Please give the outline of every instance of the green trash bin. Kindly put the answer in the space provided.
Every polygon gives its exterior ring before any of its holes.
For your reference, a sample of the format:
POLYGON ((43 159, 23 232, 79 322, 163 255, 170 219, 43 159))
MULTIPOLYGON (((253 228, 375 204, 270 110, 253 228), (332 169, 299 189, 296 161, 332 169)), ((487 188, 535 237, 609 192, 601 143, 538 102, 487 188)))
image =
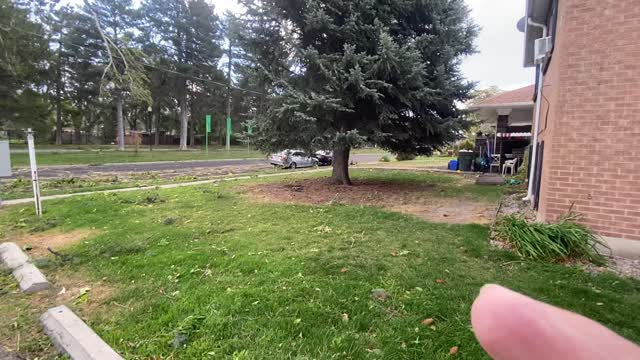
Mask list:
POLYGON ((458 160, 459 167, 457 168, 461 171, 471 171, 472 169, 472 165, 474 157, 474 155, 473 151, 463 150, 462 149, 459 153, 458 160))

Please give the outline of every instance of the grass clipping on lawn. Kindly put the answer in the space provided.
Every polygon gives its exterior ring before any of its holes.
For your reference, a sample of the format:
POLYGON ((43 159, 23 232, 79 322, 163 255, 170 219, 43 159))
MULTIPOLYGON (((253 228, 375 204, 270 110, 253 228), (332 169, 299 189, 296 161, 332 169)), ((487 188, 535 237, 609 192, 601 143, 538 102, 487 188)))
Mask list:
POLYGON ((496 230, 499 237, 511 244, 519 255, 537 260, 551 260, 584 259, 597 264, 604 264, 604 258, 597 250, 598 246, 608 248, 601 238, 585 226, 576 222, 580 216, 575 213, 569 213, 559 219, 557 223, 548 224, 542 223, 530 223, 518 216, 507 216, 500 219, 497 224, 496 230))

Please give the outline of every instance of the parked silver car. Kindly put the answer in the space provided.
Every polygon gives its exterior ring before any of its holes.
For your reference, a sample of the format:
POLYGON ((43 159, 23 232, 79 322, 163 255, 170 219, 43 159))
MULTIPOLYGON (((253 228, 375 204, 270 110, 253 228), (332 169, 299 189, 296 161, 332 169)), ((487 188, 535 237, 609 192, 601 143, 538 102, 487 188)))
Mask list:
POLYGON ((270 163, 275 166, 280 167, 294 169, 298 168, 313 167, 317 167, 319 164, 319 160, 306 154, 302 151, 296 150, 286 150, 279 153, 272 154, 270 158, 270 163))

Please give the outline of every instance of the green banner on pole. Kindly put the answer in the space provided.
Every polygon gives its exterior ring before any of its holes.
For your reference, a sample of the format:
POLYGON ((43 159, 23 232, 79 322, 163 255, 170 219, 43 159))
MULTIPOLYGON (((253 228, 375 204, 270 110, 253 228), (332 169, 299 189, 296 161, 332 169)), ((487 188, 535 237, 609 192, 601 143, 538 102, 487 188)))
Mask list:
POLYGON ((249 125, 248 128, 248 135, 252 135, 253 131, 252 127, 249 125))
POLYGON ((211 115, 206 115, 206 133, 211 133, 212 130, 211 121, 212 120, 211 115))
POLYGON ((229 151, 230 151, 231 138, 232 128, 231 117, 228 117, 227 120, 226 142, 226 150, 229 151))

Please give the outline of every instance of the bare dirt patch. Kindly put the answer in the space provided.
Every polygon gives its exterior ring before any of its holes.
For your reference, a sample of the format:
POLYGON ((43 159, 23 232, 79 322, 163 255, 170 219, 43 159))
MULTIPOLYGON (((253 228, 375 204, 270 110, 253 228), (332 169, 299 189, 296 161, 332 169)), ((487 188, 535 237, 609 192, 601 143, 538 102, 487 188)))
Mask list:
POLYGON ((443 198, 438 196, 438 192, 435 186, 430 184, 358 181, 352 186, 340 186, 331 184, 325 179, 306 179, 283 183, 258 184, 245 187, 247 196, 255 200, 265 202, 288 203, 318 205, 336 203, 358 205, 376 206, 395 211, 414 215, 429 221, 456 224, 470 223, 487 224, 493 221, 496 205, 490 202, 467 198, 443 198))
POLYGON ((77 309, 83 314, 90 314, 96 311, 96 309, 107 302, 117 290, 102 281, 92 281, 85 278, 79 274, 66 271, 62 271, 51 274, 46 274, 51 284, 50 289, 33 295, 30 300, 34 307, 42 307, 46 303, 45 309, 64 304, 73 309, 77 309))
POLYGON ((62 232, 58 231, 50 231, 39 233, 28 233, 11 240, 15 242, 21 247, 29 246, 31 249, 28 253, 28 255, 34 258, 43 257, 51 254, 47 249, 49 247, 56 251, 76 243, 97 233, 95 230, 81 229, 78 230, 62 232))

